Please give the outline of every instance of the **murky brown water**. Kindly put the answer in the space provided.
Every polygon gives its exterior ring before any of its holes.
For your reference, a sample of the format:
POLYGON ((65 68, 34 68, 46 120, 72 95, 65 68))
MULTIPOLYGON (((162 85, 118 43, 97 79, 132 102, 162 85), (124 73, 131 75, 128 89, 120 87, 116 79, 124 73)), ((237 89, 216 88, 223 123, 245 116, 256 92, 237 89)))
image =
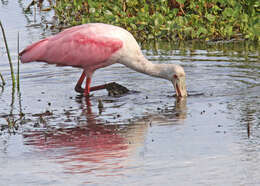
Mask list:
MULTIPOLYGON (((21 93, 19 97, 15 91, 12 99, 12 88, 8 62, 3 44, 0 41, 0 71, 8 83, 0 92, 0 185, 83 185, 87 183, 114 185, 260 185, 260 170, 260 71, 259 48, 257 44, 245 42, 193 43, 178 44, 174 43, 163 43, 155 46, 158 50, 150 49, 143 44, 144 52, 148 58, 156 63, 175 63, 180 64, 186 69, 188 91, 193 95, 178 103, 172 95, 174 92, 169 82, 149 77, 130 70, 120 65, 115 65, 95 72, 93 86, 114 81, 138 92, 130 94, 117 98, 109 97, 106 91, 95 92, 88 105, 85 99, 77 96, 73 89, 82 70, 68 67, 62 68, 42 63, 21 64, 21 93), (104 110, 98 110, 98 99, 103 99, 104 110), (15 121, 14 127, 7 125, 8 121, 15 121), (25 113, 20 117, 19 112, 25 113), (201 93, 205 95, 194 96, 201 93)), ((21 10, 24 5, 13 1, 7 1, 6 5, 0 2, 0 18, 5 26, 12 57, 16 62, 16 51, 17 31, 21 36, 21 48, 43 37, 51 35, 50 31, 43 26, 35 27, 26 27, 33 19, 32 15, 24 15, 21 10)), ((37 22, 42 18, 37 13, 37 22)))

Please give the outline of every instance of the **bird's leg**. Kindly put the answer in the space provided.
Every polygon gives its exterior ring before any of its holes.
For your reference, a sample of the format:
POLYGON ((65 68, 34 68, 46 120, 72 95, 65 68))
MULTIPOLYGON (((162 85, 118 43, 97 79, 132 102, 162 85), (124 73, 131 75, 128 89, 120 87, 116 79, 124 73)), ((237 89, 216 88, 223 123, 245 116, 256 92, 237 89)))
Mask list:
MULTIPOLYGON (((75 91, 79 93, 85 93, 85 91, 85 90, 87 90, 82 88, 82 84, 86 76, 84 72, 83 72, 77 83, 75 87, 75 91)), ((100 89, 105 89, 106 84, 103 85, 102 85, 91 87, 89 88, 89 92, 91 91, 102 90, 100 89)), ((86 85, 87 87, 87 83, 86 81, 86 85)), ((90 83, 89 81, 89 85, 90 87, 90 83)))
POLYGON ((90 87, 90 91, 95 91, 99 90, 106 89, 106 84, 102 84, 104 85, 93 86, 95 87, 90 87))
POLYGON ((82 87, 82 84, 86 76, 84 72, 81 75, 81 76, 78 81, 74 89, 75 89, 76 92, 80 93, 84 93, 85 96, 89 96, 90 91, 95 91, 99 90, 106 89, 107 85, 107 84, 100 85, 98 86, 90 87, 91 80, 92 79, 88 77, 86 82, 86 86, 84 90, 82 87))
POLYGON ((90 90, 91 78, 89 77, 87 77, 86 84, 84 92, 84 96, 85 96, 89 97, 90 93, 89 95, 90 92, 90 90))
POLYGON ((75 87, 75 91, 79 93, 84 93, 84 90, 81 86, 86 76, 84 72, 83 70, 83 72, 77 83, 75 87))

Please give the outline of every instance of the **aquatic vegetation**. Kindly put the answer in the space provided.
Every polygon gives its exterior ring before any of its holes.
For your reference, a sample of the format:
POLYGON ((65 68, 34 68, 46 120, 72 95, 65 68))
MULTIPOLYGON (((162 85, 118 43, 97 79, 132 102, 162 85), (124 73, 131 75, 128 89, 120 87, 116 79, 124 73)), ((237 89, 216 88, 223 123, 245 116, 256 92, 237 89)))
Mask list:
MULTIPOLYGON (((7 55, 9 63, 11 76, 12 80, 12 88, 10 109, 10 113, 4 117, 6 119, 7 125, 8 126, 2 125, 0 130, 4 130, 4 128, 7 128, 10 134, 11 133, 15 133, 15 131, 17 131, 19 127, 18 123, 21 123, 24 118, 23 119, 24 114, 22 113, 21 104, 20 84, 19 81, 20 71, 19 62, 20 64, 19 53, 19 34, 18 32, 17 49, 18 62, 16 78, 15 79, 14 67, 13 69, 13 64, 10 53, 6 37, 4 28, 0 20, 0 25, 2 32, 6 50, 7 55), (15 113, 14 115, 13 113, 15 98, 15 86, 17 81, 17 90, 19 101, 19 107, 20 109, 19 114, 19 118, 17 119, 15 119, 16 117, 15 113)), ((1 88, 2 86, 2 91, 4 90, 3 88, 6 83, 1 73, 0 72, 0 77, 2 81, 2 85, 0 85, 1 88)))
POLYGON ((19 93, 20 91, 20 65, 19 50, 19 42, 20 36, 19 38, 19 33, 18 31, 17 38, 17 54, 18 58, 17 59, 17 73, 16 77, 17 83, 17 89, 19 93))
POLYGON ((1 83, 0 87, 2 87, 6 84, 4 79, 1 73, 0 74, 0 78, 2 82, 2 85, 1 83))
POLYGON ((247 1, 223 0, 162 0, 133 0, 129 1, 125 0, 110 1, 100 0, 95 1, 91 0, 56 0, 56 4, 54 7, 56 14, 59 18, 60 24, 69 26, 92 22, 102 22, 117 25, 125 28, 131 32, 139 41, 156 40, 160 39, 167 40, 176 40, 176 38, 183 40, 195 39, 212 40, 219 40, 237 38, 243 38, 251 40, 260 40, 260 21, 259 16, 260 2, 256 0, 247 1))
POLYGON ((0 25, 2 32, 5 45, 7 54, 10 67, 11 74, 12 80, 13 89, 15 86, 15 78, 14 73, 13 66, 11 58, 10 53, 8 46, 8 44, 6 38, 4 29, 2 24, 0 20, 0 25))
MULTIPOLYGON (((0 20, 0 25, 2 32, 5 45, 7 55, 9 63, 11 76, 12 77, 12 81, 13 93, 15 89, 16 82, 17 80, 17 87, 18 93, 20 90, 19 76, 20 72, 20 66, 19 62, 20 64, 19 51, 19 34, 18 32, 17 39, 17 54, 18 58, 17 65, 17 71, 16 78, 15 80, 15 75, 12 61, 9 49, 8 44, 6 37, 4 28, 0 20)), ((3 77, 1 73, 0 72, 0 77, 2 81, 2 85, 0 86, 4 86, 6 84, 3 77)))

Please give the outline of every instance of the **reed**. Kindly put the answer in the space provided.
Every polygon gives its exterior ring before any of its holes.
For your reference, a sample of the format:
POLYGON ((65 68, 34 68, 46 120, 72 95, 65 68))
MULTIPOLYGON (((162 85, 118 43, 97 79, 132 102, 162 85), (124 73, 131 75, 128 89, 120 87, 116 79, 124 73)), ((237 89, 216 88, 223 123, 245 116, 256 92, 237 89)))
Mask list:
POLYGON ((13 65, 11 59, 10 53, 7 42, 4 29, 1 21, 0 20, 0 25, 2 32, 4 40, 5 45, 8 58, 10 67, 11 74, 12 80, 13 89, 15 86, 15 78, 14 74, 13 65))
POLYGON ((20 51, 19 46, 19 33, 18 31, 17 38, 17 58, 18 56, 17 63, 17 74, 16 78, 17 84, 17 91, 20 92, 20 64, 19 49, 20 51))
POLYGON ((3 86, 2 87, 6 84, 4 79, 1 73, 0 72, 0 77, 2 81, 2 85, 1 84, 0 86, 3 86))

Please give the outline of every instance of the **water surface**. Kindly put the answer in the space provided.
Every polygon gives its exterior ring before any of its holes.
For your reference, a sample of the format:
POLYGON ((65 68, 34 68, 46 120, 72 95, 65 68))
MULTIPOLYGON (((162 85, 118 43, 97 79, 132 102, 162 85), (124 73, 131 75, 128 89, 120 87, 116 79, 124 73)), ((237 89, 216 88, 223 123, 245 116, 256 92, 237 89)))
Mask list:
MULTIPOLYGON (((114 81, 123 85, 130 89, 138 92, 116 98, 108 96, 106 91, 95 92, 89 102, 74 92, 74 86, 81 73, 80 69, 69 67, 58 67, 41 63, 22 64, 20 75, 21 92, 20 96, 15 92, 13 98, 10 72, 4 46, 0 44, 0 71, 8 83, 0 92, 0 185, 83 185, 87 183, 94 185, 100 184, 115 185, 259 185, 260 138, 259 128, 260 122, 260 73, 259 48, 257 44, 243 41, 201 43, 197 42, 177 43, 143 44, 143 51, 147 58, 155 63, 174 63, 182 65, 186 71, 188 91, 193 95, 182 101, 176 100, 173 96, 174 90, 170 82, 137 73, 121 65, 114 65, 97 71, 94 76, 93 85, 97 85, 114 81), (98 109, 98 99, 103 99, 104 110, 98 109), (8 122, 16 125, 8 127, 8 122)), ((46 29, 46 25, 26 27, 35 23, 33 14, 24 14, 22 10, 25 5, 14 1, 6 1, 6 3, 0 2, 0 18, 4 24, 13 60, 16 61, 17 31, 21 36, 21 48, 54 33, 50 29, 46 29)), ((52 13, 38 13, 36 15, 36 23, 40 23, 42 19, 51 19, 52 13)))

